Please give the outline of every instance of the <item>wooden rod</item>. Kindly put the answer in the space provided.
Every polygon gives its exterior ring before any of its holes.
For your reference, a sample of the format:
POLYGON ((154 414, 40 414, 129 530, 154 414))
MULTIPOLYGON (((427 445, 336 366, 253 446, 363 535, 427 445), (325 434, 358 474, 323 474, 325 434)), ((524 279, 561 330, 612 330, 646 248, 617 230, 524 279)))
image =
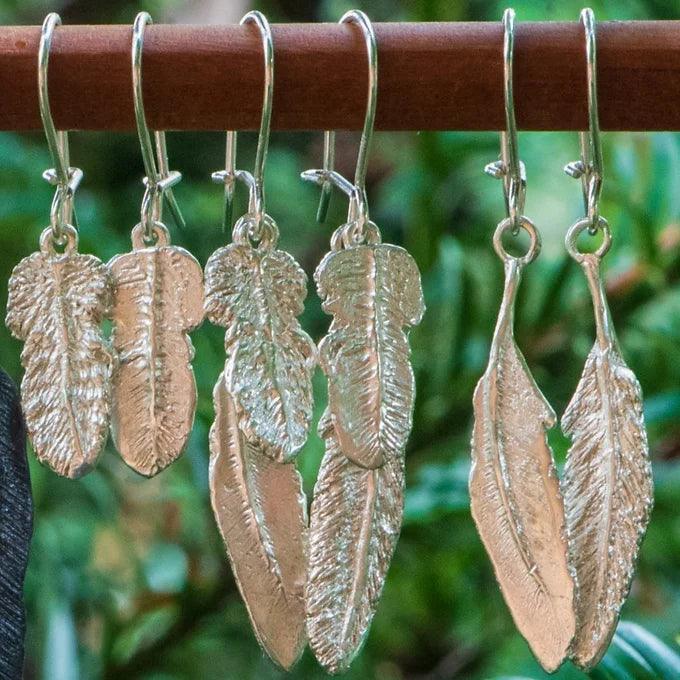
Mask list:
MULTIPOLYGON (((498 130, 504 126, 502 83, 502 29, 500 23, 376 23, 379 57, 379 87, 376 128, 383 130, 498 130)), ((150 25, 145 36, 143 67, 145 105, 150 126, 156 129, 197 130, 255 129, 259 126, 263 73, 260 37, 253 26, 150 25)), ((283 24, 273 26, 275 61, 274 130, 360 129, 363 122, 367 85, 365 45, 357 26, 331 24, 283 24)), ((608 130, 680 130, 680 21, 600 22, 597 35, 600 126, 608 130)), ((58 128, 89 130, 134 130, 130 54, 131 26, 62 26, 55 31, 49 69, 49 86, 53 116, 58 128)), ((566 23, 517 23, 514 74, 517 121, 521 130, 575 130, 587 127, 584 31, 578 22, 566 23)), ((39 27, 0 27, 0 130, 41 129, 37 95, 37 57, 39 27)))

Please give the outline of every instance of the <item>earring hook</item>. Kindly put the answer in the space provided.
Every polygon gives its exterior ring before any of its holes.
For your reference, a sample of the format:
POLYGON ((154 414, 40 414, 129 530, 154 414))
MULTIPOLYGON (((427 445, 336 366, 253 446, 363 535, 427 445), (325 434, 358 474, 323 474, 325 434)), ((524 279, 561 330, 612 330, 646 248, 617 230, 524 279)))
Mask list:
POLYGON ((515 11, 509 7, 504 13, 502 22, 504 29, 503 58, 504 88, 504 105, 506 124, 506 129, 500 133, 501 141, 501 152, 500 159, 485 166, 484 171, 491 176, 503 180, 504 195, 507 215, 512 221, 512 233, 516 235, 521 227, 521 221, 524 211, 526 192, 526 173, 524 163, 519 159, 518 144, 518 138, 514 105, 513 84, 514 30, 515 11))
POLYGON ((38 53, 38 85, 39 107, 48 146, 54 167, 43 172, 43 178, 56 187, 51 209, 51 221, 53 237, 56 243, 63 243, 64 228, 72 222, 77 229, 77 221, 73 206, 73 197, 83 177, 82 170, 70 166, 68 136, 67 131, 57 131, 51 113, 48 86, 48 71, 50 50, 55 27, 61 24, 61 17, 56 13, 49 13, 42 24, 38 53))
POLYGON ((350 219, 360 218, 364 222, 368 222, 368 210, 365 186, 369 152, 373 134, 377 103, 378 71, 378 59, 377 42, 371 21, 365 13, 359 10, 350 10, 342 16, 338 23, 357 23, 362 30, 366 45, 368 61, 368 88, 366 113, 358 153, 354 180, 353 184, 334 170, 335 150, 335 132, 328 130, 324 134, 323 170, 308 170, 302 173, 303 180, 315 182, 321 186, 321 196, 317 216, 317 222, 324 222, 327 214, 332 186, 336 186, 350 198, 350 219))
POLYGON ((231 224, 233 207, 233 199, 236 180, 242 180, 249 188, 249 211, 256 219, 256 229, 261 225, 265 214, 264 191, 264 173, 269 142, 271 125, 274 79, 274 52, 271 28, 264 14, 258 11, 250 11, 241 19, 240 24, 253 23, 257 26, 261 36, 264 60, 264 85, 261 118, 253 173, 236 169, 237 131, 226 131, 225 170, 212 173, 213 182, 225 184, 224 228, 231 224))
POLYGON ((133 26, 132 44, 131 49, 133 93, 133 100, 136 124, 146 175, 143 181, 146 189, 142 204, 142 221, 146 240, 153 239, 154 223, 162 221, 162 203, 164 197, 178 227, 183 230, 186 225, 171 188, 181 180, 181 173, 169 170, 169 166, 165 134, 163 131, 154 131, 155 153, 150 131, 147 124, 143 100, 142 73, 142 65, 144 30, 147 25, 153 23, 150 15, 146 12, 139 12, 136 17, 133 26))
POLYGON ((594 236, 600 225, 599 202, 602 190, 603 176, 603 162, 598 109, 597 86, 596 29, 596 24, 593 10, 585 7, 581 12, 580 17, 585 34, 587 72, 587 92, 589 129, 579 133, 581 156, 580 160, 567 164, 564 170, 569 176, 582 180, 584 207, 589 223, 588 231, 594 236))

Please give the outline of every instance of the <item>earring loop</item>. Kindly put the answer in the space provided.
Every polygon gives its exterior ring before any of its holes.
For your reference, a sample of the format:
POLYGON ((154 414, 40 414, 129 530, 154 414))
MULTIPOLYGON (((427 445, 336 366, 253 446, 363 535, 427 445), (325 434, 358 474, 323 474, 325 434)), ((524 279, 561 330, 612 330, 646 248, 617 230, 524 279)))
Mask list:
POLYGON ((43 178, 56 187, 51 209, 51 224, 54 243, 63 245, 66 233, 72 222, 77 229, 77 221, 73 206, 73 197, 83 177, 82 171, 69 165, 69 154, 68 133, 62 130, 58 132, 53 120, 49 100, 48 77, 49 56, 55 27, 61 24, 61 17, 56 13, 49 13, 42 24, 38 53, 38 91, 39 107, 48 146, 54 167, 43 172, 43 178))
POLYGON ((368 157, 374 129, 377 101, 378 75, 378 62, 377 41, 371 21, 365 13, 359 10, 350 10, 342 16, 338 23, 355 23, 360 26, 365 40, 368 62, 368 88, 366 113, 359 148, 353 184, 334 170, 335 147, 335 131, 325 131, 324 138, 323 170, 308 170, 301 175, 304 180, 315 182, 321 186, 321 196, 317 216, 319 222, 325 221, 330 199, 331 187, 336 186, 350 198, 350 221, 358 219, 363 224, 368 224, 369 218, 365 184, 368 164, 368 157))
POLYGON ((579 15, 584 28, 587 66, 587 93, 589 129, 579 133, 581 155, 581 159, 565 166, 565 172, 573 178, 580 179, 582 183, 584 207, 589 224, 588 230, 591 235, 595 234, 601 225, 602 219, 599 213, 599 203, 602 189, 603 177, 603 162, 598 108, 597 85, 596 30, 595 16, 593 10, 585 7, 579 15))
POLYGON ((504 13, 502 22, 504 29, 503 58, 504 88, 504 108, 506 124, 506 129, 500 133, 501 139, 501 156, 498 161, 488 164, 484 169, 487 174, 503 180, 504 195, 507 215, 512 221, 512 232, 515 236, 522 226, 522 218, 524 211, 526 192, 526 175, 525 166, 519 158, 518 145, 518 138, 514 105, 513 84, 514 28, 515 11, 509 7, 504 13))
POLYGON ((142 65, 144 30, 147 25, 153 23, 150 15, 146 12, 139 12, 136 17, 133 26, 131 51, 133 94, 133 100, 136 124, 146 176, 143 181, 146 188, 142 204, 141 219, 146 240, 153 240, 155 224, 162 221, 162 204, 164 197, 180 230, 186 227, 185 222, 171 188, 181 180, 181 173, 169 170, 169 166, 165 134, 163 131, 154 131, 155 153, 150 131, 147 124, 143 100, 142 65))
POLYGON ((263 13, 255 10, 248 12, 241 20, 239 24, 254 23, 260 32, 264 59, 264 83, 261 118, 253 173, 236 169, 237 132, 232 130, 226 132, 225 170, 214 172, 211 176, 214 182, 223 183, 225 188, 223 225, 225 230, 232 220, 233 200, 236 180, 240 180, 249 187, 249 214, 255 219, 255 229, 259 231, 265 220, 264 183, 264 173, 270 136, 274 80, 274 54, 273 41, 270 24, 263 13))

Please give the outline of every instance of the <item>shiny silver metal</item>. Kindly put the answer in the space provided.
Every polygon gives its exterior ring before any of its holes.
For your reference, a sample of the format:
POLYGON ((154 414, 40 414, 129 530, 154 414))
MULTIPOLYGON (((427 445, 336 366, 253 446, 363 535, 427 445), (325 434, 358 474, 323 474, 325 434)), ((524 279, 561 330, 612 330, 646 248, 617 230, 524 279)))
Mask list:
POLYGON ((567 164, 563 170, 570 176, 582 181, 584 208, 590 223, 588 228, 591 235, 595 234, 602 225, 599 214, 599 202, 602 189, 603 177, 603 162, 598 109, 597 85, 596 25, 593 11, 589 8, 583 8, 580 17, 584 28, 585 38, 587 69, 587 91, 589 130, 579 133, 581 153, 581 159, 567 164))
POLYGON ((321 196, 317 216, 319 222, 325 221, 330 199, 331 187, 335 186, 348 196, 350 203, 348 222, 359 220, 362 225, 369 223, 369 216, 365 185, 370 147, 373 134, 377 101, 378 73, 378 58, 377 43, 372 24, 366 14, 359 10, 351 10, 344 14, 339 23, 358 23, 365 38, 368 62, 368 84, 366 113, 358 152, 354 183, 350 182, 334 170, 335 146, 335 131, 325 131, 324 136, 323 170, 309 170, 302 173, 303 180, 314 182, 321 186, 321 196))
POLYGON ((599 205, 603 173, 597 112, 595 22, 592 10, 584 9, 581 14, 586 36, 590 130, 580 135, 582 159, 566 168, 569 175, 582 178, 586 215, 568 230, 565 240, 567 251, 584 271, 592 299, 595 320, 596 340, 588 356, 577 388, 561 420, 562 431, 571 439, 562 483, 569 540, 570 564, 577 582, 575 608, 578 624, 570 655, 576 665, 587 670, 597 664, 606 651, 613 636, 632 581, 639 548, 648 524, 653 502, 653 484, 643 412, 641 388, 635 376, 625 363, 617 341, 600 271, 601 261, 611 246, 611 232, 606 220, 600 216, 599 205), (586 230, 593 234, 601 231, 603 241, 594 252, 580 252, 577 245, 578 236, 586 230))
POLYGON ((503 180, 504 196, 507 216, 511 219, 513 235, 517 235, 521 227, 521 218, 524 212, 526 189, 526 177, 525 166, 519 158, 518 149, 518 138, 514 105, 513 86, 514 25, 515 13, 513 9, 507 8, 503 14, 504 37, 503 49, 504 79, 504 104, 506 123, 506 130, 501 132, 501 156, 499 160, 485 166, 484 171, 491 176, 503 180))
POLYGON ((239 24, 254 23, 260 32, 262 42, 264 61, 264 82, 262 112, 253 173, 236 169, 237 131, 228 131, 226 137, 225 170, 214 172, 211 177, 215 183, 223 183, 225 188, 224 229, 226 230, 231 224, 235 186, 237 180, 241 181, 249 188, 249 205, 248 212, 255 221, 255 229, 260 229, 265 219, 264 174, 270 134, 272 109, 274 78, 274 60, 273 41, 270 26, 265 16, 260 11, 250 11, 241 20, 239 24))
POLYGON ((145 240, 149 243, 153 242, 154 234, 154 223, 162 221, 162 205, 165 198, 175 221, 180 230, 185 227, 185 222, 171 188, 181 180, 181 173, 169 170, 165 135, 164 131, 154 131, 155 149, 146 120, 143 101, 142 63, 144 32, 145 26, 153 22, 151 16, 146 12, 141 12, 136 16, 133 26, 131 52, 133 92, 133 99, 136 123, 146 175, 143 181, 146 189, 142 203, 141 222, 144 227, 145 240))
POLYGON ((51 115, 48 86, 48 69, 51 44, 55 28, 61 24, 61 19, 57 13, 49 13, 42 24, 38 53, 38 89, 40 113, 50 153, 54 167, 43 172, 43 178, 56 187, 50 213, 53 236, 57 245, 63 246, 65 242, 65 228, 72 223, 77 229, 77 221, 73 206, 74 195, 83 177, 82 171, 78 168, 69 166, 69 157, 68 133, 64 131, 57 131, 51 115))

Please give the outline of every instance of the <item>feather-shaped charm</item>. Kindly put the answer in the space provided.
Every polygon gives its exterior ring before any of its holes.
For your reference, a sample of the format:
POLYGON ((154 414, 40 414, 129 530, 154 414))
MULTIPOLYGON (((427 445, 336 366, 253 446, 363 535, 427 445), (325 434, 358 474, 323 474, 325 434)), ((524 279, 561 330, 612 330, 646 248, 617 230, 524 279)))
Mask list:
POLYGON ((110 378, 114 358, 99 326, 109 303, 110 281, 106 268, 97 257, 77 253, 76 231, 68 232, 68 242, 63 253, 55 252, 50 227, 41 236, 41 250, 22 260, 15 268, 10 279, 6 324, 15 337, 25 342, 21 357, 25 372, 21 389, 23 410, 29 436, 38 459, 63 476, 76 478, 91 470, 106 440, 109 422, 110 378))
POLYGON ((414 378, 409 359, 409 345, 404 329, 420 323, 424 310, 420 276, 415 261, 403 248, 379 243, 372 243, 329 252, 321 262, 315 274, 324 311, 334 316, 328 333, 319 346, 321 365, 328 378, 329 410, 341 450, 355 464, 371 469, 381 466, 386 460, 402 455, 411 428, 414 396, 414 378))
POLYGON ((575 629, 573 606, 573 582, 567 565, 567 545, 564 528, 564 509, 552 456, 545 432, 555 424, 555 415, 536 385, 514 340, 513 331, 514 302, 521 273, 521 259, 504 257, 506 274, 504 296, 491 347, 489 364, 475 391, 470 484, 471 509, 476 525, 493 565, 500 587, 517 626, 541 664, 549 672, 556 670, 566 657, 575 629))
POLYGON ((403 454, 391 457, 378 469, 367 469, 354 464, 341 449, 328 411, 319 425, 319 434, 324 438, 326 450, 315 487, 311 511, 309 572, 306 592, 307 606, 307 626, 311 646, 319 662, 332 674, 345 671, 359 651, 368 631, 380 597, 389 565, 399 536, 403 509, 404 465, 403 454))
POLYGON ((213 510, 229 556, 238 586, 246 605, 258 640, 269 656, 285 669, 289 669, 300 656, 306 643, 304 596, 306 565, 307 520, 306 503, 300 476, 293 463, 280 463, 250 444, 240 428, 235 406, 221 375, 214 389, 215 419, 210 435, 210 485, 213 510))
POLYGON ((114 257, 108 264, 113 286, 111 317, 113 324, 112 341, 120 361, 113 375, 111 428, 114 442, 124 461, 138 473, 148 476, 157 474, 180 456, 184 449, 192 428, 196 403, 196 386, 191 364, 194 352, 188 333, 199 326, 203 319, 203 280, 200 265, 190 253, 181 247, 168 245, 167 231, 157 229, 160 242, 145 248, 139 224, 133 232, 133 251, 114 257))
POLYGON ((303 302, 306 295, 306 276, 291 255, 272 246, 255 248, 246 241, 235 238, 235 242, 216 251, 209 259, 205 269, 206 289, 206 314, 213 323, 226 327, 225 344, 227 355, 224 374, 225 384, 237 407, 241 431, 251 443, 260 445, 263 452, 281 462, 289 461, 304 444, 308 436, 313 408, 311 378, 316 362, 315 346, 296 318, 303 310, 303 302))
POLYGON ((570 545, 570 558, 577 580, 576 607, 578 627, 572 650, 572 656, 576 664, 584 668, 591 668, 602 658, 615 631, 620 611, 629 591, 639 547, 648 523, 653 500, 653 485, 642 408, 642 398, 639 383, 622 358, 615 336, 599 273, 599 258, 597 254, 580 254, 577 258, 585 272, 593 300, 597 339, 588 357, 577 389, 562 419, 562 430, 572 441, 565 468, 563 488, 570 545))
POLYGON ((25 614, 23 599, 24 578, 27 564, 32 532, 32 503, 30 481, 25 449, 25 434, 19 398, 16 388, 4 371, 0 370, 0 679, 5 680, 15 680, 22 677, 24 652, 25 614))

